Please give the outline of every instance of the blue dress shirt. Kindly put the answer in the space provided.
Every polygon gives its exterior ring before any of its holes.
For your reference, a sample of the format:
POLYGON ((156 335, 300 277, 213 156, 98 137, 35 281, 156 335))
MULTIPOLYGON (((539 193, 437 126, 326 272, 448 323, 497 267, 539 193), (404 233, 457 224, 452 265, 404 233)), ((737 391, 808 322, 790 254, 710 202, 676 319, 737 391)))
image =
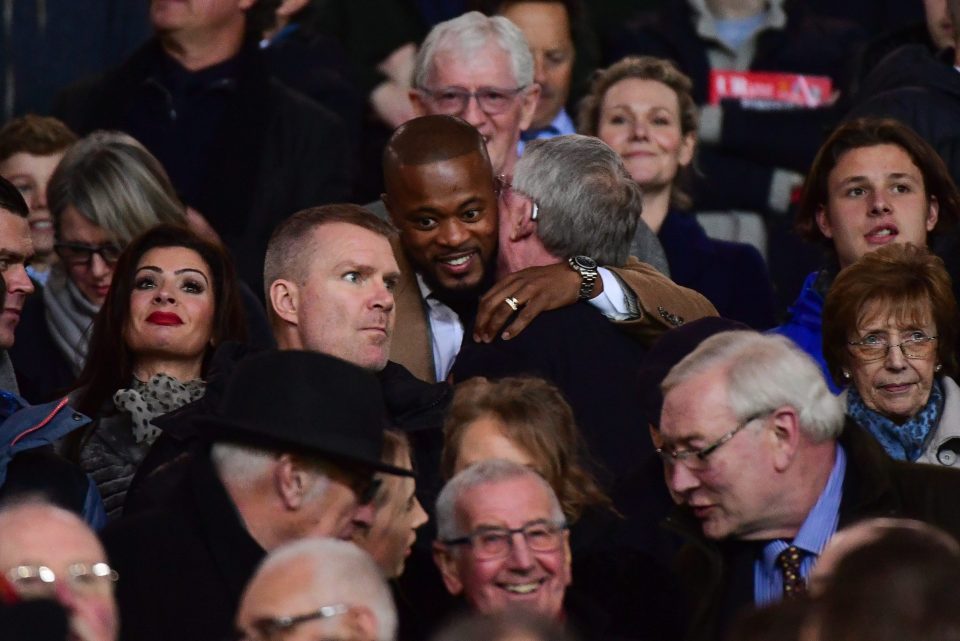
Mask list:
POLYGON ((521 133, 521 138, 518 142, 518 156, 522 156, 525 147, 525 143, 534 140, 576 133, 576 129, 572 120, 564 108, 561 110, 549 125, 540 129, 533 129, 527 130, 521 133))
POLYGON ((839 443, 836 447, 836 458, 832 471, 818 500, 802 525, 793 541, 775 540, 765 545, 754 566, 754 600, 757 605, 763 605, 782 600, 783 586, 782 574, 775 564, 776 557, 791 544, 797 547, 805 553, 801 563, 801 575, 807 578, 814 563, 828 541, 837 530, 843 483, 846 465, 846 455, 839 443))

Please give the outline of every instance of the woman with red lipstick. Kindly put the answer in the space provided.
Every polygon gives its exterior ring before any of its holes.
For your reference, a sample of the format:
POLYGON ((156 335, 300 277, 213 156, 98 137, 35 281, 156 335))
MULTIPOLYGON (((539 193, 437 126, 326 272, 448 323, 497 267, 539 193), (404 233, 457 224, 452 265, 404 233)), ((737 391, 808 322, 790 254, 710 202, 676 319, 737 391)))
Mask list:
POLYGON ((204 396, 206 365, 215 347, 224 341, 243 341, 246 337, 246 326, 233 265, 221 246, 205 240, 183 226, 158 225, 133 241, 117 259, 112 285, 94 325, 86 365, 71 396, 75 407, 97 420, 84 435, 76 454, 82 467, 99 486, 110 519, 119 516, 131 478, 159 433, 152 419, 204 396))
POLYGON ((775 323, 772 285, 763 258, 751 245, 711 239, 688 210, 692 199, 683 190, 686 174, 691 168, 697 143, 698 110, 691 93, 691 80, 668 60, 646 56, 626 58, 598 73, 580 107, 579 132, 600 138, 621 155, 628 170, 643 190, 643 219, 656 234, 665 252, 672 280, 700 292, 714 304, 721 316, 741 321, 757 329, 768 329, 775 323))
POLYGON ((912 244, 893 244, 869 253, 839 273, 825 299, 823 318, 824 357, 836 381, 846 385, 847 415, 879 441, 894 459, 960 467, 960 388, 952 377, 957 373, 956 348, 960 315, 943 262, 927 250, 912 244))

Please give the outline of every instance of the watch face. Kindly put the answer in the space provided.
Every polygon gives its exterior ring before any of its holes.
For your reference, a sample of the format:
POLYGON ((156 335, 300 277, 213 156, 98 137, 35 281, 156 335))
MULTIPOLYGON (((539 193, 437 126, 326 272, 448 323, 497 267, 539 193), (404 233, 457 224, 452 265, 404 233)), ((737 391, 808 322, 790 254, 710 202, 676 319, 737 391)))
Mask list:
POLYGON ((578 268, 589 271, 594 271, 597 269, 597 265, 596 261, 591 258, 587 256, 576 256, 572 259, 578 268))

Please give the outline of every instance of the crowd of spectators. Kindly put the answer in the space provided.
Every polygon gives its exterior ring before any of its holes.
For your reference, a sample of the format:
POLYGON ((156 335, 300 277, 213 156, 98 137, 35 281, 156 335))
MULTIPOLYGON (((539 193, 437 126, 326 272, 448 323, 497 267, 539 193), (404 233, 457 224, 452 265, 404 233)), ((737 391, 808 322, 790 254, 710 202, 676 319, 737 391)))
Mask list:
POLYGON ((26 0, 5 6, 0 128, 0 637, 17 641, 489 641, 960 640, 960 603, 953 590, 960 559, 960 390, 957 386, 960 276, 960 0, 644 0, 151 0, 144 6, 105 0, 87 11, 62 0, 26 0))

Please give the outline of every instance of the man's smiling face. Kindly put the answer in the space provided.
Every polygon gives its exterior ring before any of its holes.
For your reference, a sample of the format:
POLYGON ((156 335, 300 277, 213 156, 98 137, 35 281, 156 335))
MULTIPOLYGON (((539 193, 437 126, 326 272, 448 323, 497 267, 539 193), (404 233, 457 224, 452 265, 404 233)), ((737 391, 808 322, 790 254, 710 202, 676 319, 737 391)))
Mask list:
MULTIPOLYGON (((512 535, 510 551, 502 558, 479 558, 471 546, 448 548, 441 568, 448 590, 456 594, 462 593, 473 608, 482 613, 494 613, 517 607, 536 612, 552 619, 560 615, 566 587, 571 583, 570 556, 567 533, 563 531, 563 543, 552 551, 534 551, 520 533, 512 535)), ((552 522, 556 519, 555 507, 544 486, 532 477, 519 477, 477 486, 464 491, 457 502, 457 521, 462 532, 474 532, 488 528, 518 528, 537 521, 552 522)))
POLYGON ((446 291, 461 291, 474 289, 480 285, 496 251, 498 222, 497 200, 490 165, 480 153, 468 153, 451 159, 419 165, 400 165, 387 179, 385 200, 393 221, 400 231, 400 239, 407 256, 431 287, 446 291))

